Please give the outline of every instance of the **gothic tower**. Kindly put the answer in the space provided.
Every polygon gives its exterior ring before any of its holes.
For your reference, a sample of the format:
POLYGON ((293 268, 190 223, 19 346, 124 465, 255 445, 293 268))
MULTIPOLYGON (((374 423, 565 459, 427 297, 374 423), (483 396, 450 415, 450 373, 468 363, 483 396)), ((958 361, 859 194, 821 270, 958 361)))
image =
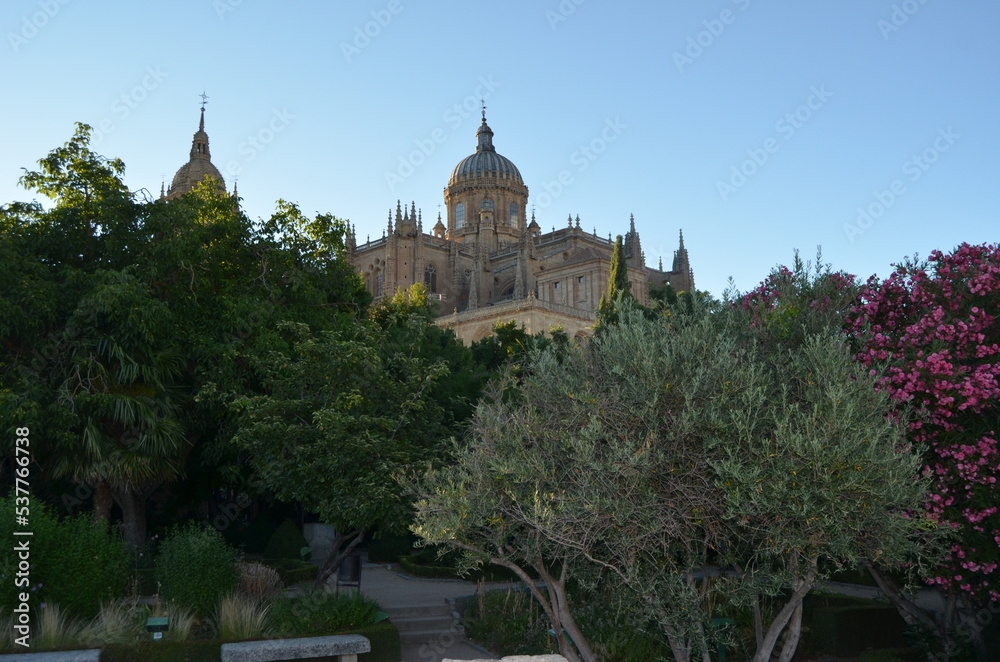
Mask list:
POLYGON ((180 196, 190 191, 207 176, 216 180, 220 191, 225 193, 225 183, 220 171, 212 164, 209 148, 209 139, 204 127, 206 98, 203 94, 203 99, 198 130, 194 135, 190 152, 189 161, 178 169, 170 186, 165 193, 161 189, 161 196, 169 200, 180 196))

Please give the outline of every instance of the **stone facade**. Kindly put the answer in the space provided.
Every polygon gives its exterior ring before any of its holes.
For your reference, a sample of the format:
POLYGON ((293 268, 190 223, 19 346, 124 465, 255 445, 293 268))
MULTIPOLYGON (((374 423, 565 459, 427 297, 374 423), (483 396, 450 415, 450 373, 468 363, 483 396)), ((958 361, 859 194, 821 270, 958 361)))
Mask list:
MULTIPOLYGON (((391 210, 383 237, 360 244, 353 229, 347 235, 349 259, 376 300, 421 281, 439 305, 438 326, 451 328, 466 345, 490 335, 498 322, 514 321, 532 334, 560 328, 572 337, 589 336, 595 323, 599 301, 608 284, 613 241, 583 229, 579 215, 568 218, 566 226, 543 233, 533 214, 528 218, 528 189, 514 163, 496 152, 484 112, 476 137, 476 151, 455 165, 444 191, 446 218, 439 213, 430 234, 424 231, 422 215, 412 201, 408 209, 397 201, 394 215, 391 210)), ((623 237, 631 290, 641 304, 648 303, 648 286, 670 284, 676 291, 694 291, 694 280, 682 234, 670 269, 647 267, 633 217, 623 237)), ((168 189, 161 188, 161 198, 173 199, 191 190, 207 176, 215 180, 220 191, 226 192, 223 176, 211 161, 203 103, 198 130, 194 135, 188 162, 178 169, 168 189)))
MULTIPOLYGON (((569 218, 566 227, 543 233, 533 215, 527 220, 528 190, 512 161, 496 153, 484 113, 477 135, 477 150, 454 168, 444 193, 446 220, 439 215, 430 233, 423 231, 423 218, 413 202, 407 210, 398 202, 382 237, 359 245, 353 232, 348 237, 349 258, 376 299, 423 281, 439 306, 438 326, 451 328, 467 345, 491 334, 495 323, 514 320, 530 333, 545 332, 559 326, 572 337, 588 336, 594 326, 599 301, 608 284, 613 241, 582 229, 579 216, 569 218)), ((643 305, 648 302, 648 285, 670 284, 678 291, 694 291, 693 275, 682 235, 670 270, 647 268, 633 217, 623 237, 632 291, 643 305)))

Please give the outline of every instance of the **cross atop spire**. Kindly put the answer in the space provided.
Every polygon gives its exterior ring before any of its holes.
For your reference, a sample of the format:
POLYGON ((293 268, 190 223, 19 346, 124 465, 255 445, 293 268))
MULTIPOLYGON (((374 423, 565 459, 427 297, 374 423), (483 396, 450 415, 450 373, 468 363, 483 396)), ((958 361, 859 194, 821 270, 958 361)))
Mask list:
POLYGON ((486 106, 484 98, 481 98, 481 102, 482 122, 485 123, 486 121, 486 117, 485 115, 487 106, 486 106))
POLYGON ((209 98, 205 92, 205 90, 203 90, 203 92, 200 96, 202 100, 201 109, 203 112, 208 99, 209 98))

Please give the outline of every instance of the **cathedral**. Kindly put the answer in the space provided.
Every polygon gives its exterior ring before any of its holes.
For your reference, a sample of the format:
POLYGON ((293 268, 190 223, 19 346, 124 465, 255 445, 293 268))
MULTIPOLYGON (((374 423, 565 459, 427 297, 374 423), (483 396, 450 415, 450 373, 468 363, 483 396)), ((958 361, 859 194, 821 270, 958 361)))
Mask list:
MULTIPOLYGON (((439 214, 429 234, 424 231, 422 214, 412 202, 408 209, 398 202, 382 237, 359 244, 352 229, 347 237, 348 259, 361 275, 374 298, 379 299, 422 281, 438 307, 437 325, 453 330, 466 345, 490 335, 496 323, 514 321, 532 334, 560 328, 572 337, 589 336, 595 323, 599 301, 608 285, 613 240, 582 229, 579 216, 568 218, 566 227, 542 233, 533 213, 528 217, 528 190, 514 162, 496 152, 484 109, 475 151, 455 165, 444 191, 446 219, 439 214)), ((648 286, 670 285, 677 291, 694 291, 693 275, 681 233, 670 270, 647 267, 633 217, 623 236, 631 290, 641 304, 648 303, 648 286)), ((206 176, 216 179, 221 190, 226 190, 221 174, 211 162, 202 104, 199 129, 194 135, 189 161, 177 171, 168 190, 161 189, 161 196, 169 199, 185 194, 206 176)))

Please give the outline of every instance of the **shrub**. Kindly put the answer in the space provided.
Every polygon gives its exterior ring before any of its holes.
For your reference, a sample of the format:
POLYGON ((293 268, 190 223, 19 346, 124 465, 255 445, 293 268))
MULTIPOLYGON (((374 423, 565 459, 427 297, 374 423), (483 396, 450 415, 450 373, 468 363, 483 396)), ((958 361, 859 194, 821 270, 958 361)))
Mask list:
POLYGON ((242 547, 247 554, 263 554, 274 530, 274 524, 267 514, 261 514, 252 520, 240 533, 240 538, 242 547))
POLYGON ((141 614, 145 612, 145 607, 140 610, 137 603, 122 600, 103 605, 99 613, 89 625, 84 629, 83 640, 89 645, 105 643, 126 643, 137 641, 145 635, 141 614))
POLYGON ((84 624, 63 612, 59 606, 54 604, 47 604, 41 611, 38 620, 37 630, 32 639, 33 645, 39 649, 66 648, 77 646, 83 644, 84 624))
POLYGON ((840 604, 835 600, 829 600, 832 606, 820 606, 813 611, 811 621, 811 646, 824 653, 847 656, 858 655, 867 648, 883 648, 904 646, 906 642, 903 636, 905 625, 894 608, 887 605, 875 603, 863 604, 840 604))
POLYGON ((281 636, 321 636, 333 634, 374 624, 384 617, 376 603, 358 592, 351 591, 337 592, 328 592, 322 589, 312 589, 295 596, 279 599, 273 605, 271 611, 271 624, 281 636))
POLYGON ((157 617, 168 617, 169 628, 164 635, 164 639, 168 641, 185 641, 189 639, 196 620, 194 612, 173 602, 163 602, 157 601, 148 616, 157 617))
POLYGON ((221 639, 238 641, 258 638, 267 635, 267 618, 269 607, 255 600, 245 598, 236 594, 230 594, 223 598, 218 608, 214 624, 217 635, 221 639))
POLYGON ((267 562, 268 567, 272 568, 278 573, 282 583, 286 586, 306 582, 312 582, 317 577, 319 567, 309 562, 289 559, 275 559, 267 562))
POLYGON ((277 571, 259 562, 238 563, 240 575, 238 587, 239 594, 250 600, 262 603, 270 601, 283 587, 282 581, 277 571))
MULTIPOLYGON (((466 632, 469 638, 501 655, 538 655, 557 652, 557 644, 550 632, 551 625, 538 603, 528 592, 516 590, 496 590, 477 595, 469 604, 464 621, 466 632)), ((646 662, 650 660, 672 659, 667 641, 658 634, 656 626, 617 610, 608 600, 608 596, 574 587, 572 596, 578 624, 592 644, 598 659, 616 662, 646 662)))
MULTIPOLYGON (((58 604, 67 616, 90 618, 97 614, 102 604, 123 596, 128 582, 126 548, 117 531, 102 523, 96 523, 86 514, 60 519, 39 500, 32 503, 30 548, 32 604, 58 604)), ((30 587, 16 587, 13 579, 17 561, 16 554, 2 554, 0 558, 0 605, 10 610, 16 606, 18 594, 30 587)), ((6 540, 12 539, 10 526, 14 521, 14 498, 0 499, 0 535, 6 540)))
POLYGON ((239 559, 238 552, 228 545, 218 531, 197 525, 176 528, 161 545, 155 562, 156 576, 161 585, 162 597, 194 610, 197 615, 205 615, 211 613, 225 595, 234 591, 237 585, 239 574, 236 564, 239 559))
POLYGON ((524 591, 510 590, 499 590, 479 594, 469 607, 464 623, 467 637, 501 655, 534 655, 557 652, 554 640, 546 634, 551 624, 535 599, 524 591))
POLYGON ((269 560, 274 559, 290 559, 301 560, 303 557, 301 552, 307 543, 300 529, 292 519, 286 518, 279 526, 271 536, 264 551, 264 558, 269 560))

